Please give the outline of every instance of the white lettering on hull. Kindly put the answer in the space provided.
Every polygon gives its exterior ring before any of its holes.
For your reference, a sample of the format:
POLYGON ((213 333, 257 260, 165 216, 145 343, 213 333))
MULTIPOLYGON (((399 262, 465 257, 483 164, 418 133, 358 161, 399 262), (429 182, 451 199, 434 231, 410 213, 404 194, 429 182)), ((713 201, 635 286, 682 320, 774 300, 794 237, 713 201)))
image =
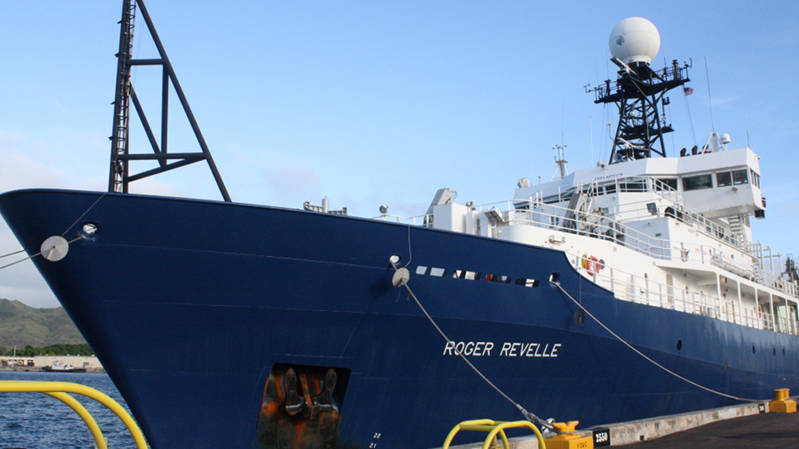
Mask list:
MULTIPOLYGON (((558 351, 564 346, 560 343, 517 342, 503 342, 497 357, 517 358, 521 357, 534 358, 556 358, 559 356, 558 351)), ((449 341, 445 343, 442 355, 449 356, 491 357, 495 343, 488 341, 449 341)))

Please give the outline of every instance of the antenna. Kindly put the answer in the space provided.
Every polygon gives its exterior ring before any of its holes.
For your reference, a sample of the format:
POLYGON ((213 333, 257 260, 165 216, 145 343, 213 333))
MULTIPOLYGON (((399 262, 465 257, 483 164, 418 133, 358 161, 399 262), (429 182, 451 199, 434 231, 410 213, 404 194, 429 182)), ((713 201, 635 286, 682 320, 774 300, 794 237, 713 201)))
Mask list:
POLYGON ((705 55, 704 60, 707 86, 708 90, 708 100, 710 113, 711 123, 713 133, 717 132, 716 131, 714 120, 712 101, 710 85, 709 71, 707 59, 705 55))
POLYGON ((113 133, 111 137, 111 152, 108 191, 128 193, 130 183, 160 173, 204 160, 207 162, 223 198, 227 203, 231 200, 179 82, 145 6, 142 0, 123 0, 119 46, 113 120, 113 133), (153 133, 130 79, 131 67, 140 66, 162 66, 161 130, 160 146, 153 133), (168 110, 169 88, 171 82, 202 151, 191 153, 171 153, 167 152, 168 110), (133 59, 132 52, 135 18, 137 6, 140 11, 160 57, 155 59, 133 59), (129 120, 131 99, 154 153, 131 154, 129 140, 129 120), (130 174, 129 165, 133 161, 157 161, 158 167, 136 174, 130 174))
POLYGON ((589 116, 589 145, 591 153, 591 166, 595 165, 594 164, 594 153, 593 136, 592 121, 592 117, 589 116))
POLYGON ((750 132, 748 116, 748 108, 746 108, 744 112, 745 116, 746 131, 747 147, 751 148, 750 143, 750 132))
POLYGON ((619 67, 618 78, 614 81, 608 80, 593 88, 587 88, 586 92, 595 94, 595 103, 615 103, 619 111, 619 118, 609 162, 614 163, 651 157, 653 153, 666 157, 663 135, 673 131, 671 124, 666 122, 665 113, 665 106, 669 104, 669 98, 664 95, 670 90, 683 85, 689 81, 688 70, 691 66, 687 63, 680 67, 675 59, 671 65, 655 71, 649 65, 657 54, 660 44, 660 37, 656 27, 646 19, 638 17, 632 17, 623 20, 615 26, 610 36, 609 45, 612 55, 611 61, 619 67))
POLYGON ((566 145, 562 144, 553 146, 553 150, 555 150, 555 160, 557 167, 553 178, 558 177, 562 180, 566 175, 566 167, 567 161, 565 158, 565 153, 566 145))

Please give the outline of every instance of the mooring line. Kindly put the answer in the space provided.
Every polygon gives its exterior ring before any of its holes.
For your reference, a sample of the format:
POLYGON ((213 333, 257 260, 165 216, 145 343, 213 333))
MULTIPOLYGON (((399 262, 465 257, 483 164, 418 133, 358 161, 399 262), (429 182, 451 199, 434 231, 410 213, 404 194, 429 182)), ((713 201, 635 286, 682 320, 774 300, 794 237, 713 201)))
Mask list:
POLYGON ((24 249, 2 255, 0 255, 0 259, 3 258, 18 254, 23 253, 24 251, 24 249))
POLYGON ((65 236, 69 230, 83 218, 98 204, 100 200, 104 198, 109 192, 106 191, 101 195, 70 225, 61 235, 65 236))
MULTIPOLYGON (((98 204, 100 200, 104 198, 109 192, 104 192, 85 210, 72 223, 60 236, 64 236, 82 219, 98 204)), ((2 266, 0 266, 0 270, 13 266, 20 263, 34 258, 41 255, 41 251, 34 254, 2 266)), ((2 255, 0 255, 0 259, 25 252, 25 249, 2 255)), ((67 242, 69 244, 84 238, 80 233, 77 237, 67 242)), ((54 246, 47 251, 51 251, 56 247, 54 246)))
POLYGON ((567 291, 563 287, 559 281, 550 280, 550 284, 555 286, 585 313, 596 322, 605 330, 635 353, 662 370, 671 375, 689 384, 706 391, 726 398, 744 402, 760 402, 763 400, 757 399, 743 398, 718 391, 697 383, 671 370, 649 357, 629 343, 617 334, 596 317, 589 311, 567 291))
MULTIPOLYGON (((524 418, 548 430, 557 432, 557 429, 549 422, 542 419, 535 414, 526 410, 524 407, 514 400, 494 383, 484 374, 461 352, 454 351, 485 383, 486 383, 507 401, 520 411, 524 418)), ((398 268, 395 261, 391 260, 391 264, 395 271, 395 276, 400 273, 399 282, 394 284, 397 288, 404 286, 418 307, 447 344, 453 342, 440 327, 427 311, 408 284, 409 276, 408 270, 404 267, 398 268)))
MULTIPOLYGON (((7 268, 20 263, 34 258, 38 256, 42 255, 42 251, 36 253, 26 257, 2 266, 0 266, 0 270, 7 268)), ((67 241, 68 245, 76 241, 81 240, 84 238, 82 235, 78 235, 78 236, 71 240, 67 241)), ((46 250, 48 253, 57 247, 54 245, 46 250)))

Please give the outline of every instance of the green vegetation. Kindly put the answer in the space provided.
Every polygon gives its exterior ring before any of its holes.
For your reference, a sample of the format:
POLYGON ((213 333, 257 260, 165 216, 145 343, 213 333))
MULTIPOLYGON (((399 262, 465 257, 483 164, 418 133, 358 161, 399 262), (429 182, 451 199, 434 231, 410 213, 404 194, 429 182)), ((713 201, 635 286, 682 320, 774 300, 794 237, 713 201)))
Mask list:
MULTIPOLYGON (((30 345, 27 345, 23 348, 16 348, 16 356, 35 356, 44 355, 57 356, 72 355, 89 356, 94 354, 94 353, 88 344, 56 344, 43 347, 34 347, 30 345)), ((10 355, 14 354, 14 348, 4 348, 0 347, 0 355, 10 355)))
MULTIPOLYGON (((50 346, 69 345, 85 345, 85 341, 63 308, 34 308, 17 301, 0 298, 0 350, 4 349, 10 354, 16 345, 18 354, 27 346, 43 349, 50 346)), ((71 354, 78 354, 76 351, 71 354)))

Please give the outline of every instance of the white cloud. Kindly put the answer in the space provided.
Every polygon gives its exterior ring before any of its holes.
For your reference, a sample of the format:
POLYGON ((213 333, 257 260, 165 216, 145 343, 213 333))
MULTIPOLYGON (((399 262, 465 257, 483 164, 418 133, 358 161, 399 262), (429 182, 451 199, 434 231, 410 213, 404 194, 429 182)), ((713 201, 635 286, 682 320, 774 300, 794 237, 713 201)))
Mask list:
POLYGON ((272 193, 279 198, 279 202, 299 205, 302 201, 315 199, 320 196, 321 186, 320 176, 315 168, 300 161, 283 158, 274 158, 262 164, 266 167, 263 181, 272 193))

